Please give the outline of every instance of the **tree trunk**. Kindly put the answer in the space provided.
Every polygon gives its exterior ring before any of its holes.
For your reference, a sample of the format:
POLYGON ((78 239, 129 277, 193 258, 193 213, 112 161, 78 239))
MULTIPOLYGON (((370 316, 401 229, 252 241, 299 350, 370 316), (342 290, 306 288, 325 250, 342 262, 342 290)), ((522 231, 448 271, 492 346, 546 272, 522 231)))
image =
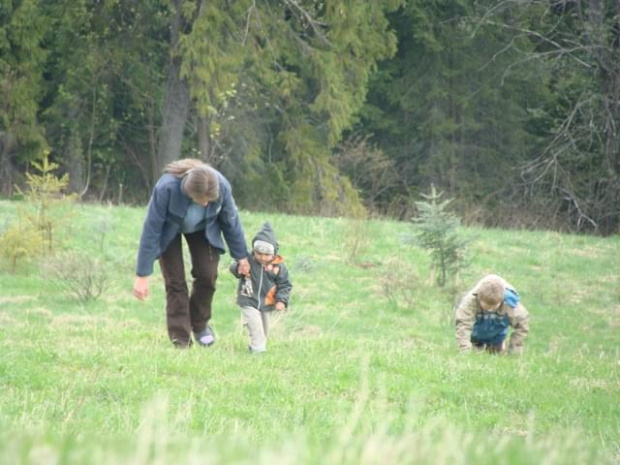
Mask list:
POLYGON ((70 127, 69 130, 69 135, 67 143, 64 150, 64 157, 65 167, 69 177, 69 183, 68 188, 71 193, 80 193, 84 186, 83 172, 84 164, 82 146, 78 129, 70 127))
POLYGON ((157 152, 157 135, 156 124, 155 109, 153 104, 150 101, 147 106, 147 112, 149 125, 148 126, 149 152, 149 157, 148 161, 149 165, 147 169, 143 170, 144 178, 149 192, 152 190, 153 181, 157 179, 161 173, 158 171, 157 152))
POLYGON ((180 36, 186 24, 181 12, 182 0, 174 0, 173 4, 175 11, 171 26, 170 46, 171 54, 165 93, 165 102, 163 112, 163 119, 158 141, 156 173, 160 173, 167 164, 180 158, 185 126, 187 120, 190 104, 189 82, 180 76, 181 60, 177 50, 180 36))
POLYGON ((607 117, 605 132, 607 136, 606 150, 608 170, 613 179, 617 182, 620 169, 620 147, 618 143, 620 136, 620 128, 617 127, 620 123, 620 0, 618 0, 612 10, 612 13, 615 21, 611 29, 610 40, 610 68, 605 85, 606 103, 606 111, 607 117))
POLYGON ((92 102, 90 123, 88 144, 87 147, 86 174, 86 178, 83 184, 83 188, 79 194, 79 198, 83 199, 90 186, 92 169, 92 151, 95 135, 96 119, 97 97, 96 89, 97 85, 97 80, 94 76, 92 87, 92 102))
POLYGON ((197 118, 198 141, 201 159, 204 160, 209 161, 211 156, 211 151, 210 128, 209 122, 206 118, 199 115, 197 118))
POLYGON ((0 131, 0 194, 9 196, 12 195, 13 187, 13 169, 11 161, 11 152, 15 144, 14 137, 8 132, 0 131))
POLYGON ((618 141, 620 137, 620 93, 620 1, 616 1, 612 11, 614 22, 610 36, 610 56, 609 60, 610 68, 609 72, 605 74, 604 90, 606 98, 605 107, 605 113, 606 117, 605 126, 606 141, 605 146, 605 157, 607 165, 607 170, 610 180, 607 209, 613 213, 605 219, 603 234, 608 235, 620 232, 620 214, 618 210, 620 203, 620 145, 618 141))
POLYGON ((620 12, 620 1, 608 4, 606 9, 605 3, 600 0, 589 0, 587 28, 591 43, 596 51, 595 55, 599 66, 599 71, 603 101, 602 113, 603 117, 604 137, 603 153, 607 179, 602 188, 604 190, 599 198, 596 207, 600 231, 604 235, 609 235, 617 232, 620 221, 618 210, 620 195, 619 164, 618 125, 620 121, 620 67, 618 63, 620 26, 617 19, 620 12), (607 26, 604 21, 606 17, 614 18, 615 23, 607 26))

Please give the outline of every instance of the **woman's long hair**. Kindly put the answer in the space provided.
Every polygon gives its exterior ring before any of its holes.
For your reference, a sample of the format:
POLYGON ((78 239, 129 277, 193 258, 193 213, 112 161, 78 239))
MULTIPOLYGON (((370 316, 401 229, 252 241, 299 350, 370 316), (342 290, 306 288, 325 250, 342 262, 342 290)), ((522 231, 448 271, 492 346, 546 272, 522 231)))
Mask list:
POLYGON ((164 173, 169 173, 182 180, 182 185, 186 195, 192 198, 205 198, 211 201, 219 198, 219 182, 215 170, 203 161, 197 159, 187 158, 169 163, 164 169, 164 173))

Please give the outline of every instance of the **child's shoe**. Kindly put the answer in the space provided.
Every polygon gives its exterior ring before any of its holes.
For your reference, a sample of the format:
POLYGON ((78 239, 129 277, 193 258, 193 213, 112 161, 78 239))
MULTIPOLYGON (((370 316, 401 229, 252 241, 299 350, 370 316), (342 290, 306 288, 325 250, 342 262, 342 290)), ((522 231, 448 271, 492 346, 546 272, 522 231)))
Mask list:
POLYGON ((193 334, 197 343, 202 346, 207 347, 212 346, 215 342, 215 337, 211 327, 207 325, 207 326, 203 332, 193 334))

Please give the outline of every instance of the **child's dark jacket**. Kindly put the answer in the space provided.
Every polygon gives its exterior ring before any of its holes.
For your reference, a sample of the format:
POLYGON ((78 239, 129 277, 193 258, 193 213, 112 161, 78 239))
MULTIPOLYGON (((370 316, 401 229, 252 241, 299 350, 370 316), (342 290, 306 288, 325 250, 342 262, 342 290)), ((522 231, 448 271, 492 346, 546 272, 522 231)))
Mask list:
POLYGON ((257 240, 268 242, 275 246, 275 258, 269 265, 264 266, 256 260, 252 253, 248 258, 250 266, 250 277, 241 276, 237 270, 239 262, 235 261, 230 265, 230 270, 239 280, 237 292, 237 305, 242 306, 250 306, 262 311, 273 311, 277 302, 282 302, 288 306, 292 286, 287 268, 283 262, 283 257, 278 254, 278 243, 274 232, 269 223, 265 223, 253 239, 252 244, 257 240))

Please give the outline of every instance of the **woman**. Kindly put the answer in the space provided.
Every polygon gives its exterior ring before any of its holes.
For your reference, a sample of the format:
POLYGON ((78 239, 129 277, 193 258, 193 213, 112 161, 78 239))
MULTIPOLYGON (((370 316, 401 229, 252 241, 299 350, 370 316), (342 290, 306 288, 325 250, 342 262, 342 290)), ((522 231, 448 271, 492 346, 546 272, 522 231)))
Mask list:
POLYGON ((140 242, 133 293, 141 301, 148 296, 148 278, 153 272, 154 261, 158 258, 165 284, 167 325, 169 337, 175 346, 188 348, 191 344, 191 332, 199 345, 209 346, 215 342, 215 337, 209 323, 212 311, 211 306, 215 289, 219 256, 225 252, 222 234, 233 258, 239 262, 242 272, 249 273, 248 253, 243 230, 232 194, 231 186, 221 173, 203 162, 195 159, 182 159, 169 164, 155 186, 148 205, 140 242), (182 234, 188 244, 192 265, 191 273, 193 278, 191 294, 188 293, 182 251, 182 234))

